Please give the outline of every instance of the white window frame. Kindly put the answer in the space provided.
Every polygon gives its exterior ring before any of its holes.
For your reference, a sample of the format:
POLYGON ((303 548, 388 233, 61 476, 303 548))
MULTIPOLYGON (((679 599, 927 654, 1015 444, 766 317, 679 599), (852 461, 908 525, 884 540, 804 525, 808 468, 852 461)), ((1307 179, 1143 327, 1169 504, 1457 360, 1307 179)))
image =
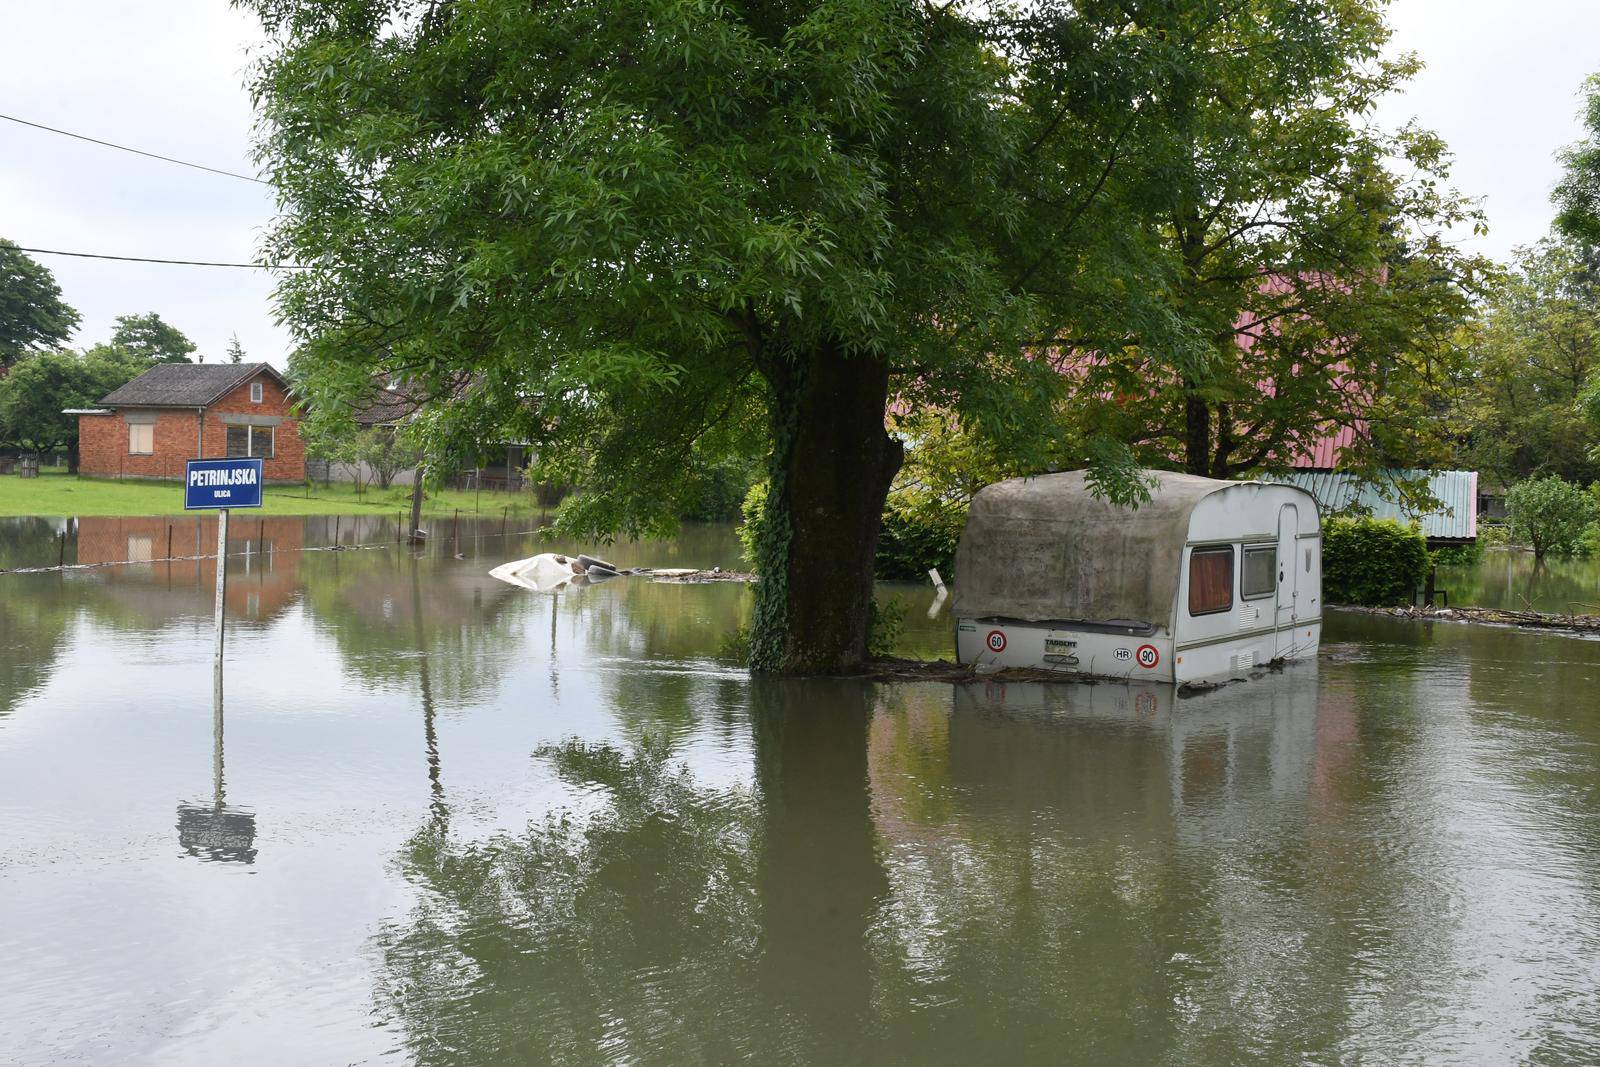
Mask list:
POLYGON ((251 403, 258 404, 263 402, 263 383, 258 380, 250 383, 250 399, 251 403))
POLYGON ((154 423, 128 423, 128 455, 154 455, 154 423), (134 437, 136 430, 148 435, 148 447, 142 450, 135 448, 136 442, 134 437))
POLYGON ((1239 571, 1240 595, 1243 600, 1255 600, 1270 597, 1276 594, 1278 565, 1276 544, 1266 544, 1254 545, 1246 544, 1243 549, 1239 571), (1247 569, 1247 561, 1252 554, 1266 554, 1271 553, 1273 562, 1269 572, 1269 584, 1265 589, 1254 592, 1246 591, 1245 584, 1247 569))

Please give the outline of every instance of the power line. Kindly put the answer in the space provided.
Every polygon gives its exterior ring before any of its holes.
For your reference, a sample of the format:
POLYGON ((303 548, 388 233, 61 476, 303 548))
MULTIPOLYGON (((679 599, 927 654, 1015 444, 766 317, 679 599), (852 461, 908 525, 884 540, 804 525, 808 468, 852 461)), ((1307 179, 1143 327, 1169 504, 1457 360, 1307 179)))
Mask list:
POLYGON ((271 184, 260 178, 198 164, 151 152, 48 126, 5 114, 0 114, 0 118, 8 121, 111 148, 203 171, 265 185, 271 184))
POLYGON ((311 268, 304 265, 203 261, 124 256, 32 248, 17 246, 18 250, 30 253, 129 262, 175 265, 253 269, 303 270, 311 268))

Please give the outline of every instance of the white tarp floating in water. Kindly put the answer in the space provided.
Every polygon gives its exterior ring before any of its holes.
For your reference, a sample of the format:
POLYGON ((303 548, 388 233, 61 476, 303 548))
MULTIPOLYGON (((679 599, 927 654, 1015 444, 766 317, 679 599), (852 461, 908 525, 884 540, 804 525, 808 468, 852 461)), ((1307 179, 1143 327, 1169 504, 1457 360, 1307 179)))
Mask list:
POLYGON ((542 553, 528 558, 509 562, 491 570, 490 575, 499 580, 538 592, 549 592, 573 585, 588 585, 626 573, 606 562, 584 555, 573 557, 555 553, 542 553))

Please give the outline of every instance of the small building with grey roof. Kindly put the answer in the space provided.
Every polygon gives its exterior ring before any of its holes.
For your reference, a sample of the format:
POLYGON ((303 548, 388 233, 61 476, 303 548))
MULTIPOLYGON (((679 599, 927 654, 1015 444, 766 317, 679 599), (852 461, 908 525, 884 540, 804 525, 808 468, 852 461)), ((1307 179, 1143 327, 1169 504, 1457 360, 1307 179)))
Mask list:
POLYGON ((268 363, 212 364, 162 363, 103 397, 94 409, 73 409, 80 426, 80 474, 96 477, 158 479, 181 479, 188 459, 254 457, 263 459, 264 477, 270 482, 301 483, 305 477, 305 456, 291 385, 268 363))

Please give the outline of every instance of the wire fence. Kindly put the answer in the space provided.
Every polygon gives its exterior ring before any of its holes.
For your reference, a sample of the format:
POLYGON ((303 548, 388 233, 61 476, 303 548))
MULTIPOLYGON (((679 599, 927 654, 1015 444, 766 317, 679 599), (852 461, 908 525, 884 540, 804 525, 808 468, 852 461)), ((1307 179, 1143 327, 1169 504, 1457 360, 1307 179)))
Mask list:
MULTIPOLYGON (((431 517, 437 532, 416 540, 411 536, 405 512, 397 512, 392 520, 373 516, 256 517, 235 514, 230 523, 228 558, 258 556, 266 544, 274 554, 389 549, 404 549, 421 558, 470 558, 461 550, 464 540, 477 556, 477 545, 486 540, 498 542, 537 535, 547 527, 546 514, 534 516, 534 525, 527 528, 527 515, 511 516, 509 507, 504 507, 498 521, 458 509, 451 514, 434 513, 431 517)), ((17 566, 0 566, 0 575, 31 574, 215 560, 216 527, 215 517, 197 517, 192 520, 100 517, 65 520, 52 537, 39 537, 37 559, 17 566)))

